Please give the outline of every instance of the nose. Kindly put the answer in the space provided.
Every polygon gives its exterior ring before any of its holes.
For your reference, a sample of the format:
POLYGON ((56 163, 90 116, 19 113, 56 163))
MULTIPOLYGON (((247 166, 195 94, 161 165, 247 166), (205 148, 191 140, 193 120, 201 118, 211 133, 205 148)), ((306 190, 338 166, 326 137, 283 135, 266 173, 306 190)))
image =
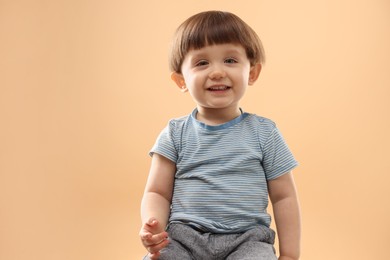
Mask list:
POLYGON ((213 65, 215 66, 212 66, 209 74, 209 78, 216 80, 223 78, 226 76, 226 72, 225 71, 222 67, 223 66, 217 65, 213 65))

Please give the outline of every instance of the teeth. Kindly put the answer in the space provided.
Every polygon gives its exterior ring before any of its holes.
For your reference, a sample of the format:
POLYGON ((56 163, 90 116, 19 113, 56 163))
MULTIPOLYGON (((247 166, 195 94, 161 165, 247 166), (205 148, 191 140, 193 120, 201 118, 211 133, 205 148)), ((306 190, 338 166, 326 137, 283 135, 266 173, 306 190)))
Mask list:
POLYGON ((212 87, 209 89, 214 90, 225 90, 229 87, 225 86, 219 86, 217 87, 212 87))

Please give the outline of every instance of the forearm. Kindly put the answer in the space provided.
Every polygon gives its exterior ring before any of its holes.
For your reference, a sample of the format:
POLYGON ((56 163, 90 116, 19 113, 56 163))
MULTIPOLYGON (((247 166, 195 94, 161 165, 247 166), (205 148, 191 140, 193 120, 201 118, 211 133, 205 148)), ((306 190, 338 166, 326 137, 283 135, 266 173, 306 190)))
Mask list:
POLYGON ((142 200, 141 207, 141 213, 142 223, 147 223, 151 217, 157 220, 159 224, 159 232, 162 232, 165 228, 168 222, 170 211, 170 202, 163 196, 155 192, 145 192, 142 200))
POLYGON ((279 249, 280 255, 279 260, 295 260, 299 259, 300 255, 300 236, 301 232, 300 213, 298 202, 296 196, 291 196, 282 199, 274 203, 273 206, 275 220, 279 241, 279 249))

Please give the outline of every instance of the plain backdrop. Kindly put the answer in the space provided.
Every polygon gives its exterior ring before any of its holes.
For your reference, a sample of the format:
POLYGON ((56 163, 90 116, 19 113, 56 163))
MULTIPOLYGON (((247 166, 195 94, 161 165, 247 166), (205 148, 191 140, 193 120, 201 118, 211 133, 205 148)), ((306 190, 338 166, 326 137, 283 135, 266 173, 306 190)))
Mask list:
POLYGON ((194 104, 188 94, 182 94, 171 81, 167 63, 167 55, 171 37, 177 26, 189 16, 201 11, 217 9, 236 13, 256 30, 263 42, 268 57, 258 83, 250 87, 241 105, 244 110, 270 118, 277 123, 300 165, 294 172, 301 202, 303 223, 302 260, 389 259, 390 227, 389 151, 390 141, 390 2, 386 0, 304 0, 288 1, 242 0, 189 1, 63 0, 0 0, 0 260, 125 260, 140 259, 145 252, 138 238, 140 226, 140 203, 150 164, 148 153, 158 134, 170 118, 186 115, 192 111, 194 104))

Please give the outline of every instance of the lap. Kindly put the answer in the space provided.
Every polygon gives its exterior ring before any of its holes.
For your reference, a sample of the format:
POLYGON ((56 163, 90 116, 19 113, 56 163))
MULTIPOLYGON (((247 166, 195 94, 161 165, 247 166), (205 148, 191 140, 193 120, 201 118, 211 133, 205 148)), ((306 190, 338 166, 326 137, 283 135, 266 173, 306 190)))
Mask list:
MULTIPOLYGON (((167 247, 162 250, 159 260, 200 260, 209 259, 232 260, 277 260, 273 246, 275 234, 274 231, 266 227, 257 227, 243 233, 235 234, 221 234, 203 233, 193 229, 187 225, 179 224, 171 224, 168 229, 170 242, 167 247)), ((148 260, 147 256, 144 260, 148 260)))

